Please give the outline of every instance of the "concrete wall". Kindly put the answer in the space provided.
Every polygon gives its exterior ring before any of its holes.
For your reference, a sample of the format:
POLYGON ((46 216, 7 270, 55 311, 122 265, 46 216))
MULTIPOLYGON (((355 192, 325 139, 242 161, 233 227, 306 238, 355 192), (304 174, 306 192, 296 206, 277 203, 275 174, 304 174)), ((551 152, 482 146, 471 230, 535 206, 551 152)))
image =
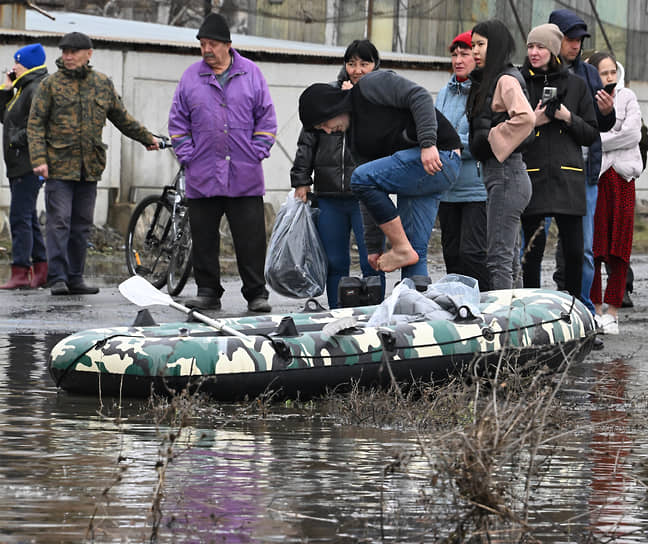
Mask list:
MULTIPOLYGON (((198 59, 198 49, 187 48, 175 53, 161 47, 159 52, 152 46, 142 51, 120 45, 115 47, 96 45, 91 63, 95 68, 110 75, 121 94, 128 110, 154 133, 166 134, 168 113, 176 83, 186 67, 198 59)), ((304 88, 313 82, 334 80, 341 64, 337 58, 284 56, 278 60, 268 59, 257 61, 268 82, 277 112, 278 126, 277 140, 270 157, 264 163, 267 190, 266 201, 276 208, 283 202, 290 187, 289 174, 300 126, 297 109, 298 97, 304 88)), ((95 218, 97 224, 105 224, 109 216, 109 208, 122 209, 122 216, 128 216, 131 207, 127 204, 136 202, 146 194, 159 191, 162 186, 171 181, 178 167, 171 151, 147 152, 143 146, 124 137, 109 123, 102 136, 109 146, 107 167, 100 183, 95 218)), ((449 78, 449 63, 431 63, 421 69, 412 69, 412 63, 392 62, 392 66, 401 74, 423 85, 435 95, 449 78)), ((644 118, 648 120, 648 83, 640 82, 631 85, 640 100, 644 118)), ((10 200, 8 181, 4 173, 4 163, 0 160, 0 207, 8 208, 10 200)), ((12 55, 21 44, 0 44, 0 56, 9 68, 12 64, 12 55)), ((54 45, 46 45, 47 65, 51 72, 55 70, 54 60, 60 52, 54 45)), ((638 185, 638 199, 648 199, 648 175, 644 173, 638 185)), ((38 206, 43 207, 42 192, 38 206)))

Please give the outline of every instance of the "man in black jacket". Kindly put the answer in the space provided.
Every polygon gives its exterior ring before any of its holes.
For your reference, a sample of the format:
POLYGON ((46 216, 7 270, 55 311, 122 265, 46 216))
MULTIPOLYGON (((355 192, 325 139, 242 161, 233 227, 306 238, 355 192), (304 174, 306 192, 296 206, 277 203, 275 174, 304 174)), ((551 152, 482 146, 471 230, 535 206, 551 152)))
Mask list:
MULTIPOLYGON (((550 14, 549 23, 555 23, 564 35, 561 45, 561 56, 565 60, 570 71, 584 79, 591 94, 600 132, 606 132, 612 128, 616 121, 613 97, 604 91, 597 69, 581 60, 582 43, 585 37, 590 37, 585 21, 569 9, 557 9, 550 14)), ((600 172, 602 153, 600 136, 591 146, 583 148, 586 167, 586 189, 587 211, 583 220, 584 256, 582 274, 581 299, 592 313, 596 313, 590 298, 590 292, 594 275, 594 262, 592 250, 595 212, 598 192, 598 180, 600 172)), ((557 270, 553 277, 560 289, 564 289, 564 260, 560 245, 557 251, 557 270)))
POLYGON ((366 75, 349 91, 338 89, 326 84, 315 84, 306 89, 299 99, 300 118, 306 130, 320 129, 328 133, 345 131, 355 162, 360 165, 352 174, 351 187, 368 210, 370 217, 365 216, 365 239, 372 267, 388 272, 404 267, 403 276, 427 275, 427 247, 436 216, 440 198, 456 179, 460 165, 461 141, 449 121, 434 108, 432 97, 424 88, 390 71, 377 71, 366 75), (375 223, 390 242, 392 249, 382 255, 384 236, 376 236, 375 223), (398 194, 398 209, 391 201, 389 194, 398 194))
POLYGON ((36 200, 43 181, 33 173, 29 153, 26 128, 33 96, 41 81, 46 77, 45 52, 40 43, 24 46, 14 54, 15 65, 5 76, 5 81, 0 87, 0 106, 2 113, 4 158, 11 191, 10 222, 12 245, 12 254, 11 277, 0 289, 34 288, 45 284, 47 280, 47 255, 36 211, 36 200))

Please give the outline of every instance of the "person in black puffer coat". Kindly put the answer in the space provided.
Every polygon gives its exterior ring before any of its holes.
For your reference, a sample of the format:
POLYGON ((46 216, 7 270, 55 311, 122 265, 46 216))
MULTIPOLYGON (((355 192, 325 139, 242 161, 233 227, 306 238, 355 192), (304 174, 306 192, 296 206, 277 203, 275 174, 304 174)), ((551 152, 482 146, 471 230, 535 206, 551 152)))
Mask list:
POLYGON ((569 72, 559 55, 563 35, 555 24, 543 24, 532 29, 527 38, 527 57, 521 71, 526 82, 530 103, 536 109, 535 140, 522 154, 532 183, 532 197, 522 216, 523 233, 527 244, 523 266, 524 287, 540 287, 540 273, 545 244, 545 217, 553 216, 556 220, 565 251, 566 289, 574 296, 580 298, 583 256, 583 217, 586 213, 585 170, 581 147, 591 145, 599 136, 596 115, 589 91, 583 79, 569 72), (543 89, 553 89, 556 96, 552 99, 543 101, 543 89))
MULTIPOLYGON (((354 232, 363 276, 381 275, 384 291, 384 273, 374 270, 368 262, 361 214, 358 199, 350 190, 351 175, 356 166, 348 147, 343 133, 326 134, 322 131, 310 131, 302 130, 299 136, 297 151, 291 171, 291 184, 295 189, 295 197, 306 201, 308 192, 313 181, 319 212, 317 223, 319 232, 328 260, 327 283, 326 291, 330 309, 338 307, 338 285, 341 278, 349 275, 350 262, 349 245, 351 229, 354 232)), ((355 40, 348 47, 344 56, 344 65, 336 81, 330 84, 341 89, 350 89, 364 75, 379 68, 380 61, 378 52, 370 40, 355 40)))
POLYGON ((45 284, 47 280, 47 255, 37 216, 36 202, 43 180, 33 173, 29 152, 26 128, 33 96, 41 81, 46 77, 48 72, 45 63, 45 51, 40 43, 25 46, 14 54, 15 66, 6 74, 4 83, 0 87, 0 98, 1 118, 3 125, 3 144, 4 158, 11 191, 10 222, 12 245, 12 254, 11 277, 0 289, 34 288, 45 284))

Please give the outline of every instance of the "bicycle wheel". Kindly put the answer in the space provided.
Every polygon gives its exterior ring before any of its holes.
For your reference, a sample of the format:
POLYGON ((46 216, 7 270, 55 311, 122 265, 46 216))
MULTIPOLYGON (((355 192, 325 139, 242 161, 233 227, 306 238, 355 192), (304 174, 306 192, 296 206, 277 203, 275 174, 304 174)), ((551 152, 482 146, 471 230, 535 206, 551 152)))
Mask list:
POLYGON ((171 250, 172 256, 167 271, 167 291, 172 296, 178 296, 182 291, 190 275, 192 268, 191 254, 192 252, 192 241, 188 216, 188 211, 185 207, 177 209, 177 214, 180 216, 176 238, 171 250))
POLYGON ((171 230, 172 222, 171 205, 167 202, 161 200, 159 196, 152 195, 145 198, 137 205, 129 222, 125 249, 127 266, 130 274, 142 276, 153 284, 158 289, 165 285, 167 278, 167 272, 171 255, 169 251, 169 234, 171 230))

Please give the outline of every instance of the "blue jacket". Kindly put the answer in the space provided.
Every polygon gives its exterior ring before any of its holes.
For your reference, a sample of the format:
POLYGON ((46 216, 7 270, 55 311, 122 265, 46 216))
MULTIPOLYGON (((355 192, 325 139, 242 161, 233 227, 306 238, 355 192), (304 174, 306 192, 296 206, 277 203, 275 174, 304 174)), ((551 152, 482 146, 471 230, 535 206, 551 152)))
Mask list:
POLYGON ((482 179, 477 167, 477 162, 472 156, 469 149, 469 123, 466 116, 466 103, 471 85, 471 81, 458 82, 454 73, 447 85, 441 89, 437 97, 436 106, 454 126, 461 140, 463 147, 461 168, 457 180, 441 199, 442 202, 478 202, 487 200, 487 193, 482 179))
MULTIPOLYGON (((600 132, 607 132, 615 125, 616 117, 614 108, 609 115, 602 115, 598 107, 595 97, 597 91, 603 88, 598 71, 593 65, 583 62, 580 53, 571 66, 573 73, 584 79, 591 94, 600 132)), ((589 148, 586 167, 587 182, 591 185, 597 185, 602 159, 602 148, 600 135, 589 148)), ((563 33, 577 25, 585 25, 584 20, 574 13, 567 9, 560 9, 552 12, 548 21, 557 25, 563 33)))

